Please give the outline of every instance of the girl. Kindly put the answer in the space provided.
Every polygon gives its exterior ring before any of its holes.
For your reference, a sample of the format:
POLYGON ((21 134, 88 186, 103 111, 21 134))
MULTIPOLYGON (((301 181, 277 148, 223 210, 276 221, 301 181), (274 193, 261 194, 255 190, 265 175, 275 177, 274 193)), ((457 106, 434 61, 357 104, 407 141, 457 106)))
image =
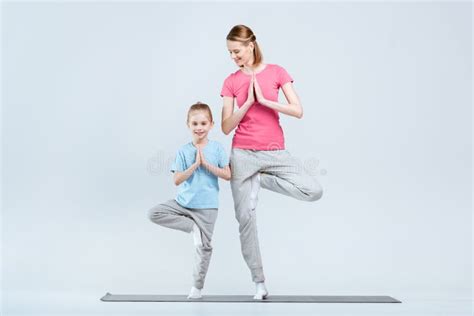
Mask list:
POLYGON ((208 134, 214 124, 211 111, 208 105, 198 102, 190 107, 187 117, 187 124, 192 134, 192 141, 181 147, 177 152, 176 157, 171 169, 174 174, 174 182, 178 187, 177 197, 154 207, 149 212, 149 219, 156 224, 173 229, 180 230, 192 234, 196 250, 193 276, 195 280, 187 299, 201 298, 201 291, 203 287, 212 252, 211 240, 218 209, 218 177, 229 181, 231 177, 229 161, 224 149, 220 143, 208 139, 208 134))
POLYGON ((225 79, 221 92, 223 98, 222 121, 222 130, 226 135, 237 127, 233 137, 230 161, 232 172, 231 187, 234 201, 235 213, 239 226, 242 254, 251 272, 252 279, 256 284, 256 293, 253 299, 264 299, 268 294, 266 287, 257 234, 255 210, 260 186, 266 189, 306 201, 315 201, 321 198, 323 192, 319 183, 304 170, 303 165, 288 152, 285 148, 283 131, 279 123, 279 113, 299 118, 303 116, 302 106, 292 84, 293 80, 284 68, 275 64, 264 64, 262 54, 252 30, 244 25, 235 25, 227 35, 227 47, 231 57, 239 68, 225 79), (283 91, 288 104, 278 103, 279 88, 283 91), (239 108, 234 112, 234 98, 239 108))

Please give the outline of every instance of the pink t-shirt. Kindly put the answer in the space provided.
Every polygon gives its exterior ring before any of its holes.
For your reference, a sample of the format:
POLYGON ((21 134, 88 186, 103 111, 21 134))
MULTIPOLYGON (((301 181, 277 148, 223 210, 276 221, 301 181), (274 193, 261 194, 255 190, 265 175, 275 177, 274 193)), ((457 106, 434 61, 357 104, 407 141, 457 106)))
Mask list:
MULTIPOLYGON (((285 148, 283 131, 279 122, 279 113, 255 101, 240 122, 233 137, 232 147, 245 149, 262 150, 281 150, 285 148)), ((293 82, 292 78, 283 67, 275 64, 267 64, 265 68, 255 75, 265 99, 278 102, 278 93, 281 86, 288 82, 293 82)), ((240 69, 231 74, 225 80, 221 92, 221 96, 236 98, 237 104, 239 108, 244 104, 247 99, 251 75, 243 73, 240 69)))

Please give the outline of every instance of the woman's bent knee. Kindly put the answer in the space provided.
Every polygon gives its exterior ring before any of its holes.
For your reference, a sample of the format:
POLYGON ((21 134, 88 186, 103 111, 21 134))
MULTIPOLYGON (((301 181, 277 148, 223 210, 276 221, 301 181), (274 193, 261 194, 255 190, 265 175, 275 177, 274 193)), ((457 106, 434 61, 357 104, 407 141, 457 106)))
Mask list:
POLYGON ((323 190, 321 186, 317 185, 307 192, 307 200, 310 201, 315 201, 320 200, 323 194, 323 190))
POLYGON ((153 209, 149 209, 151 210, 148 210, 147 214, 147 218, 151 221, 153 221, 153 216, 154 218, 155 210, 153 209))

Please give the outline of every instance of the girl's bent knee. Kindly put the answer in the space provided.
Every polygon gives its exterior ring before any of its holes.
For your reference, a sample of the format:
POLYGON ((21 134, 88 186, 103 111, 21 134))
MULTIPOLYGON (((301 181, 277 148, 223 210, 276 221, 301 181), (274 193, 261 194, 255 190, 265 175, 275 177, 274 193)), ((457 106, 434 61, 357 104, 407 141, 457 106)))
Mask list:
POLYGON ((158 209, 155 207, 149 210, 148 211, 147 217, 150 221, 155 222, 156 222, 157 218, 158 217, 160 213, 158 209))

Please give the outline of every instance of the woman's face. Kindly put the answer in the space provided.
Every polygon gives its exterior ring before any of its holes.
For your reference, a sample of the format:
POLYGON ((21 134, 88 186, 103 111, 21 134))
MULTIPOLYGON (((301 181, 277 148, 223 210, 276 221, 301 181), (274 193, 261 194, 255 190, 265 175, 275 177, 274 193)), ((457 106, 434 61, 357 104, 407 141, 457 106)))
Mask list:
POLYGON ((254 60, 253 53, 254 45, 251 41, 247 46, 238 41, 233 41, 227 40, 227 47, 231 57, 236 64, 240 67, 247 66, 251 66, 254 60))

